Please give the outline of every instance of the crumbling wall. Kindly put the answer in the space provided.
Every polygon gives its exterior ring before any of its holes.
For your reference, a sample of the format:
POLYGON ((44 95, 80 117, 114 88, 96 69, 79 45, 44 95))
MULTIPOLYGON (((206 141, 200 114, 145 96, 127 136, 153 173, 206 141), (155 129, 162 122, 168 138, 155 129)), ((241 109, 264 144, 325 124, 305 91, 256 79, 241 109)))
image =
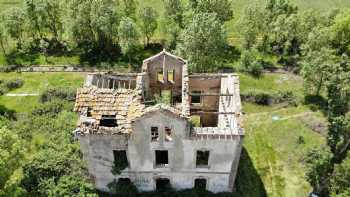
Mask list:
MULTIPOLYGON (((213 77, 199 76, 190 75, 189 80, 189 90, 190 94, 195 91, 203 91, 201 92, 205 94, 210 93, 220 94, 220 88, 221 78, 217 77, 213 77)), ((219 98, 218 96, 202 96, 201 99, 201 105, 197 107, 192 105, 191 108, 194 109, 198 108, 204 111, 209 110, 218 110, 219 98)))
POLYGON ((99 88, 114 89, 135 89, 136 87, 136 82, 137 74, 132 73, 114 74, 102 73, 100 74, 93 74, 92 79, 91 78, 90 80, 91 76, 87 79, 92 82, 89 83, 90 85, 95 86, 99 88))
POLYGON ((144 71, 148 73, 149 92, 149 96, 152 96, 159 93, 162 90, 172 90, 174 96, 181 95, 182 79, 182 74, 184 62, 180 60, 170 56, 169 56, 165 54, 158 56, 151 60, 144 62, 144 67, 147 69, 144 71), (168 71, 171 71, 174 70, 174 83, 168 81, 167 75, 168 71), (159 82, 158 79, 158 74, 159 70, 163 72, 163 82, 159 82))
POLYGON ((108 191, 107 184, 113 181, 115 177, 111 172, 113 164, 114 158, 113 154, 113 150, 127 150, 128 136, 124 134, 122 135, 100 135, 87 135, 79 136, 80 145, 84 160, 87 162, 87 165, 90 176, 93 180, 97 189, 104 191, 108 191))

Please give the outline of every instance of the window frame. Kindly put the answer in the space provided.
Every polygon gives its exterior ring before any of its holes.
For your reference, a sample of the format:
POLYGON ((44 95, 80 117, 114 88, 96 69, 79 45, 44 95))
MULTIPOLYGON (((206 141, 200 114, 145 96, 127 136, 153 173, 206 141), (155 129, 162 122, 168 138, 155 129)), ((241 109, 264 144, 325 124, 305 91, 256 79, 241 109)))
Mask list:
POLYGON ((196 150, 195 155, 195 167, 198 168, 210 168, 210 159, 211 151, 207 149, 198 149, 200 150, 196 150), (207 164, 203 165, 204 164, 198 164, 198 153, 200 152, 207 152, 208 154, 207 164))
POLYGON ((162 70, 157 70, 157 76, 156 74, 157 78, 157 81, 163 83, 164 83, 164 71, 162 70), (161 80, 160 78, 161 75, 161 80))
POLYGON ((193 189, 199 189, 204 190, 202 189, 207 190, 208 186, 208 178, 206 177, 194 177, 193 182, 193 189), (196 187, 196 181, 198 180, 205 180, 205 187, 204 188, 196 187))
POLYGON ((164 141, 168 142, 172 142, 173 141, 172 137, 173 135, 172 134, 173 130, 171 126, 165 126, 164 129, 164 141), (168 133, 167 133, 170 129, 170 134, 168 135, 168 133), (167 139, 167 135, 168 137, 169 135, 169 139, 167 139))
POLYGON ((169 150, 161 149, 156 149, 158 150, 154 150, 154 168, 169 168, 170 164, 169 155, 169 150), (166 164, 164 163, 157 164, 157 152, 166 152, 167 156, 167 162, 166 164))
MULTIPOLYGON (((191 105, 196 105, 194 106, 198 105, 196 106, 201 105, 202 105, 202 96, 199 95, 198 98, 199 96, 199 102, 195 102, 194 104, 193 99, 193 95, 191 95, 191 105)), ((194 90, 190 93, 195 94, 201 94, 204 92, 200 90, 194 90)))
POLYGON ((158 142, 160 140, 160 136, 159 127, 157 126, 151 126, 151 142, 158 142), (157 134, 157 139, 154 139, 154 137, 153 132, 156 132, 157 134), (153 129, 156 128, 156 131, 153 131, 153 129))
POLYGON ((170 69, 172 70, 167 70, 167 81, 171 83, 175 83, 175 69, 170 69), (172 73, 172 80, 169 79, 170 74, 169 76, 169 74, 172 73))
POLYGON ((128 156, 128 151, 125 149, 116 149, 114 150, 113 151, 113 164, 116 160, 116 153, 121 152, 123 152, 123 155, 125 152, 125 157, 127 164, 127 166, 124 170, 129 168, 130 166, 130 164, 128 156))

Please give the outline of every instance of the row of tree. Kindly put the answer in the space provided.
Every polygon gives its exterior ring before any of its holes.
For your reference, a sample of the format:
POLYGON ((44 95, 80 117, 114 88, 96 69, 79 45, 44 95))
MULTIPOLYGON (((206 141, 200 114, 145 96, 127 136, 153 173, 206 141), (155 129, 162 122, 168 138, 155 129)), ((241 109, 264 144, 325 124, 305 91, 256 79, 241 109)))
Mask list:
POLYGON ((6 49, 9 37, 16 42, 16 50, 22 50, 27 54, 33 52, 48 54, 72 53, 74 51, 78 51, 86 57, 91 59, 103 61, 120 57, 120 51, 130 62, 139 50, 142 39, 145 46, 149 45, 150 41, 154 37, 156 30, 160 35, 158 41, 165 47, 182 55, 193 63, 193 67, 200 71, 212 70, 223 62, 222 54, 228 44, 223 24, 233 18, 230 0, 218 0, 214 1, 200 0, 192 0, 185 4, 182 0, 163 0, 164 12, 162 13, 150 6, 139 6, 137 0, 25 0, 25 7, 18 7, 10 9, 2 14, 0 26, 0 45, 4 53, 9 53, 6 49))
POLYGON ((304 77, 314 70, 308 68, 312 63, 312 67, 317 64, 327 64, 323 57, 328 56, 332 53, 337 56, 344 54, 349 54, 349 48, 350 38, 348 30, 349 21, 348 19, 350 15, 349 11, 334 10, 327 12, 320 12, 313 10, 301 11, 286 0, 269 0, 266 4, 260 5, 251 5, 246 8, 242 16, 237 23, 237 28, 243 40, 243 48, 248 51, 242 54, 250 53, 254 58, 250 63, 253 68, 258 66, 253 62, 260 61, 258 53, 262 54, 262 56, 272 56, 277 57, 278 63, 297 72, 303 69, 304 77), (333 51, 320 49, 325 46, 333 51))

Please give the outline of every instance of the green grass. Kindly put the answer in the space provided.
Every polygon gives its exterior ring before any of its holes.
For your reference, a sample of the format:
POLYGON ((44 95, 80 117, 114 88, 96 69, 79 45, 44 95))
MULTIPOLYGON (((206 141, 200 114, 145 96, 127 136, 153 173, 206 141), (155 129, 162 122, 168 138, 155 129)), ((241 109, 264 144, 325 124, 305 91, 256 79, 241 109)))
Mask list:
POLYGON ((252 162, 261 178, 268 196, 291 196, 289 197, 306 196, 311 190, 311 188, 304 178, 304 174, 303 155, 305 155, 306 151, 315 146, 325 143, 324 137, 313 131, 302 123, 303 116, 321 116, 321 114, 309 114, 304 112, 310 112, 306 107, 299 107, 297 108, 289 108, 274 112, 268 112, 260 114, 247 114, 245 118, 245 125, 246 133, 244 146, 251 158, 252 162), (304 143, 298 143, 298 138, 304 138, 304 143), (282 119, 274 121, 272 116, 277 116, 282 119))
POLYGON ((240 89, 242 93, 244 93, 250 91, 262 91, 266 92, 275 93, 279 91, 291 91, 296 95, 300 97, 303 93, 302 84, 303 81, 301 77, 291 74, 279 74, 267 73, 262 76, 258 78, 253 77, 250 75, 245 74, 241 74, 239 75, 240 81, 240 89))
POLYGON ((0 0, 0 12, 3 11, 4 11, 10 8, 20 6, 23 4, 23 0, 0 0))
MULTIPOLYGON (((309 149, 316 146, 325 143, 324 137, 318 133, 311 130, 303 121, 307 116, 311 116, 320 121, 325 121, 321 112, 312 112, 308 107, 304 106, 282 108, 278 106, 263 106, 250 103, 243 103, 243 111, 246 113, 244 122, 246 134, 244 144, 245 159, 250 157, 249 161, 243 161, 246 166, 240 166, 238 183, 246 185, 242 188, 249 192, 245 196, 261 196, 266 192, 268 196, 285 196, 290 197, 307 196, 312 189, 305 179, 305 167, 303 164, 303 157, 309 149), (300 143, 299 139, 303 139, 304 143, 300 143), (258 185, 261 181, 262 186, 258 185)), ((254 78, 248 75, 240 74, 240 78, 241 92, 250 91, 264 91, 270 93, 289 90, 301 97, 303 86, 301 77, 290 74, 266 74, 260 78, 254 78)))
MULTIPOLYGON (((24 81, 24 85, 22 87, 9 92, 10 93, 34 93, 41 94, 45 89, 53 87, 67 87, 74 88, 81 87, 83 83, 85 75, 80 73, 0 73, 0 79, 8 80, 9 79, 21 79, 24 81)), ((27 112, 31 110, 38 102, 38 96, 16 97, 0 96, 0 104, 6 107, 11 110, 14 110, 18 112, 27 112)))

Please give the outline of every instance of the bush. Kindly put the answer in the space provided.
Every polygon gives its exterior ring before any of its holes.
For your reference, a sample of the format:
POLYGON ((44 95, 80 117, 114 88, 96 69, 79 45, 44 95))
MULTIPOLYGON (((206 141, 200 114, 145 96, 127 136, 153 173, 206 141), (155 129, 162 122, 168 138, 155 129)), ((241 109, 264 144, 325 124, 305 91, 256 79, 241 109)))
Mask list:
POLYGON ((112 194, 114 194, 114 196, 123 197, 133 197, 137 196, 138 192, 136 186, 131 182, 120 182, 119 180, 117 183, 115 179, 114 181, 108 184, 107 186, 112 194))
POLYGON ((270 105, 274 102, 272 102, 273 98, 273 95, 270 94, 265 92, 249 91, 251 92, 243 93, 242 92, 241 97, 242 101, 255 103, 261 105, 270 105))
POLYGON ((40 102, 43 103, 58 99, 70 101, 74 101, 76 96, 76 92, 74 89, 64 88, 50 88, 52 89, 45 90, 40 96, 40 102))
POLYGON ((293 92, 289 91, 279 91, 276 96, 276 98, 274 102, 275 103, 288 103, 288 105, 295 106, 297 106, 297 99, 295 95, 294 96, 293 92))
POLYGON ((6 81, 0 80, 0 95, 2 95, 14 89, 19 88, 23 86, 23 81, 20 79, 16 79, 14 80, 6 81))
POLYGON ((14 79, 16 80, 12 80, 5 83, 6 87, 10 90, 16 89, 22 87, 24 83, 23 84, 23 80, 19 79, 14 79))
POLYGON ((0 67, 0 72, 12 72, 17 70, 23 66, 21 65, 16 64, 14 65, 5 65, 0 67))
POLYGON ((60 111, 66 110, 68 111, 72 109, 72 103, 70 103, 66 101, 54 100, 54 101, 43 103, 35 107, 32 111, 32 115, 37 116, 47 115, 51 117, 54 117, 59 114, 60 111))
POLYGON ((249 50, 242 52, 240 64, 240 69, 242 72, 246 72, 252 75, 253 76, 258 77, 262 74, 263 70, 263 62, 256 57, 258 57, 258 53, 254 50, 249 50))
POLYGON ((84 178, 76 176, 68 175, 64 175, 57 181, 53 178, 48 179, 43 181, 40 185, 41 191, 39 192, 43 194, 46 196, 83 196, 96 197, 98 196, 92 184, 88 183, 84 178))
POLYGON ((297 100, 294 94, 290 91, 280 91, 276 93, 272 93, 257 91, 250 91, 246 93, 241 93, 241 97, 242 101, 248 102, 255 103, 259 105, 269 105, 285 103, 289 105, 293 105, 293 106, 297 105, 297 100))

